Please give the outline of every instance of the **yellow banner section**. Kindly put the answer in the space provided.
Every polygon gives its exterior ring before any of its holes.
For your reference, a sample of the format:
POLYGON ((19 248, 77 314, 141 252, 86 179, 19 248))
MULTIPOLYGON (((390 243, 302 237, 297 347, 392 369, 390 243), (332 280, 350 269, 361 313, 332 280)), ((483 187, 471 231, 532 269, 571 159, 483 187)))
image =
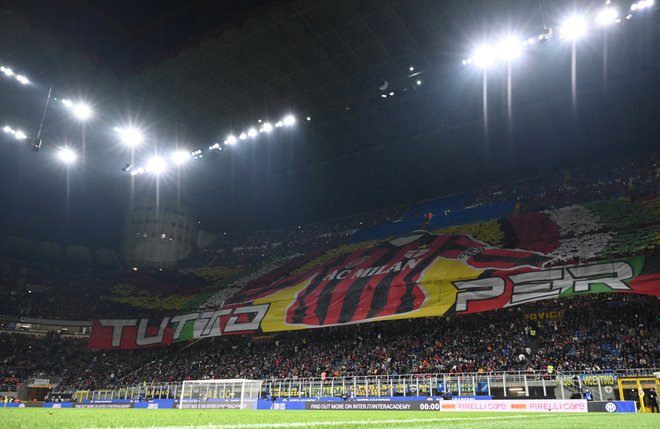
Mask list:
MULTIPOLYGON (((381 320, 390 320, 437 316, 443 315, 455 305, 457 290, 451 281, 476 279, 482 271, 469 267, 461 261, 439 258, 429 266, 423 275, 422 280, 418 284, 425 294, 425 299, 419 308, 410 312, 370 319, 368 321, 381 320)), ((303 281, 267 297, 254 300, 254 304, 269 304, 268 312, 261 323, 261 327, 264 332, 271 332, 315 328, 319 325, 299 324, 287 323, 287 312, 300 293, 308 287, 314 278, 313 275, 303 281)), ((406 287, 402 283, 399 287, 406 287)))

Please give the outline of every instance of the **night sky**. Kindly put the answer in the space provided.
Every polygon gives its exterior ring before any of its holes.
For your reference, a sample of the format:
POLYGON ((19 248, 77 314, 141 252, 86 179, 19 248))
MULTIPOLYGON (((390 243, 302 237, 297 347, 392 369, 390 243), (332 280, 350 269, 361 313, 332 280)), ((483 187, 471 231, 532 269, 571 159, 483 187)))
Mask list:
MULTIPOLYGON (((25 130, 32 137, 37 133, 50 83, 55 98, 78 96, 90 101, 98 114, 84 126, 72 120, 60 103, 51 100, 43 128, 44 149, 38 153, 0 132, 0 236, 19 235, 37 241, 117 248, 125 212, 131 200, 155 196, 182 201, 197 213, 203 229, 216 232, 289 226, 471 189, 565 168, 657 151, 660 131, 658 102, 660 98, 660 35, 657 12, 608 33, 606 70, 603 33, 593 34, 578 47, 577 102, 574 111, 571 99, 570 48, 556 40, 528 54, 515 68, 512 129, 508 121, 506 101, 506 74, 501 67, 488 73, 488 134, 484 133, 481 71, 459 64, 471 41, 466 34, 439 32, 445 40, 456 40, 451 51, 421 49, 426 55, 419 88, 413 84, 418 77, 390 79, 399 96, 386 101, 379 96, 380 79, 364 86, 363 92, 330 102, 310 95, 299 105, 289 101, 282 107, 298 115, 298 126, 216 153, 207 153, 208 145, 220 140, 238 121, 218 117, 217 124, 202 114, 193 117, 159 100, 161 89, 148 87, 138 94, 124 83, 171 60, 184 65, 187 53, 205 46, 202 42, 249 25, 256 16, 294 8, 290 2, 247 2, 226 17, 200 23, 180 1, 144 3, 134 15, 123 17, 120 3, 94 10, 63 1, 56 14, 34 7, 31 2, 9 2, 1 17, 6 22, 22 22, 33 30, 25 40, 11 36, 20 25, 0 25, 0 63, 25 72, 34 83, 24 87, 0 74, 0 122, 25 130), (131 154, 120 143, 111 127, 129 120, 142 125, 148 136, 141 154, 166 153, 175 146, 205 150, 205 159, 194 160, 179 172, 159 177, 132 177, 120 170, 131 154), (65 143, 86 152, 81 162, 67 169, 54 158, 56 147, 65 143), (52 46, 64 47, 66 55, 38 55, 40 50, 53 52, 52 46), (88 65, 67 67, 66 62, 83 57, 88 65), (156 19, 163 16, 178 16, 178 20, 156 19)), ((248 107, 230 112, 252 123, 259 113, 248 107)), ((222 17, 222 8, 231 8, 231 2, 217 2, 215 12, 222 17)), ((538 18, 524 22, 531 32, 539 27, 538 18)), ((293 82, 289 91, 296 96, 303 91, 293 82)), ((335 52, 331 41, 323 39, 328 52, 335 52)), ((273 106, 276 96, 259 96, 273 106)), ((498 9, 492 20, 507 14, 498 9)), ((487 6, 481 6, 480 12, 489 17, 487 6)), ((493 28, 494 22, 475 28, 493 28)), ((320 13, 337 12, 325 7, 320 13)), ((264 60, 264 69, 273 65, 264 60)))

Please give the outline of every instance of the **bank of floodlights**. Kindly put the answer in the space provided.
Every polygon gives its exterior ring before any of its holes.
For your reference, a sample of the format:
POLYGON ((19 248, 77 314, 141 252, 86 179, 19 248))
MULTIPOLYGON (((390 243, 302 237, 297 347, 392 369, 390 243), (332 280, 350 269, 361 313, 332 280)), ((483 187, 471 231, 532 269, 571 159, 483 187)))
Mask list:
POLYGON ((20 130, 16 130, 11 127, 7 126, 3 126, 3 131, 4 133, 12 135, 15 139, 20 140, 24 140, 28 137, 27 136, 24 132, 20 130))
POLYGON ((23 75, 15 73, 11 68, 3 66, 0 66, 0 72, 1 72, 7 77, 16 79, 18 82, 24 85, 30 83, 29 79, 23 75))
MULTIPOLYGON (((629 10, 624 13, 623 10, 613 5, 608 1, 605 6, 591 14, 576 14, 566 17, 558 26, 560 39, 575 43, 581 38, 589 36, 593 30, 614 25, 622 22, 622 15, 627 20, 631 20, 633 14, 651 8, 655 5, 655 0, 641 0, 631 4, 629 10)), ((485 43, 476 47, 470 56, 461 60, 464 66, 474 65, 480 68, 486 69, 499 63, 507 63, 517 59, 530 47, 538 43, 545 42, 551 39, 553 35, 553 29, 549 26, 544 26, 543 32, 534 37, 522 38, 509 36, 494 42, 485 43)))
POLYGON ((77 153, 71 148, 67 146, 66 146, 59 149, 57 155, 58 159, 62 162, 66 164, 71 164, 75 163, 78 157, 77 153))
POLYGON ((630 8, 631 11, 638 11, 650 8, 655 5, 655 1, 653 0, 642 0, 632 4, 630 8))
POLYGON ((139 129, 132 127, 122 128, 124 127, 114 127, 115 132, 119 135, 122 142, 126 145, 130 147, 135 147, 140 145, 144 140, 144 135, 139 129))
POLYGON ((62 99, 61 102, 68 110, 70 110, 75 118, 81 121, 85 121, 89 119, 93 116, 93 111, 91 107, 87 103, 83 102, 74 102, 68 99, 62 99))
POLYGON ((162 157, 158 156, 153 156, 148 160, 146 165, 144 168, 145 172, 150 173, 155 175, 159 175, 167 171, 168 165, 162 157))
POLYGON ((559 31, 560 37, 571 41, 575 41, 587 35, 589 28, 586 18, 580 15, 572 15, 563 21, 559 31))
POLYGON ((189 152, 182 150, 177 150, 173 152, 172 152, 170 156, 170 159, 173 164, 177 166, 180 166, 188 162, 191 158, 191 156, 189 152))

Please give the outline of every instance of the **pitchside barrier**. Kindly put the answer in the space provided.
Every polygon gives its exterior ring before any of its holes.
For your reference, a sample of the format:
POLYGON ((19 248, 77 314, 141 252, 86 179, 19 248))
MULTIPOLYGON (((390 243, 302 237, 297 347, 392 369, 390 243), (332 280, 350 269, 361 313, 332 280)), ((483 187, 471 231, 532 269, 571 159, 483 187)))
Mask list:
MULTIPOLYGON (((424 398, 403 400, 399 396, 360 401, 331 398, 324 400, 298 399, 256 400, 257 408, 261 410, 298 410, 321 411, 328 410, 343 411, 416 411, 439 412, 510 412, 514 413, 535 412, 570 413, 598 412, 619 413, 633 413, 637 411, 635 401, 597 401, 575 400, 446 400, 440 398, 424 398)), ((45 403, 41 404, 23 403, 10 403, 4 404, 6 408, 42 407, 57 408, 124 409, 134 408, 149 409, 182 408, 178 400, 161 400, 141 401, 113 400, 111 401, 90 401, 83 403, 45 403)), ((208 409, 213 408, 240 408, 237 401, 217 401, 219 402, 200 403, 200 407, 187 407, 191 402, 184 402, 184 408, 208 409)))

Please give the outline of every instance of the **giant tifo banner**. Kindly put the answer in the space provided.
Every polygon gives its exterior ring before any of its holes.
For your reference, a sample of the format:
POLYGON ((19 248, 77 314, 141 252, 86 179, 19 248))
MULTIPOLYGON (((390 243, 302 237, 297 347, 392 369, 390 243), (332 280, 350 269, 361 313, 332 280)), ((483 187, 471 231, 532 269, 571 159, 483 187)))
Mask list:
POLYGON ((88 347, 98 349, 126 349, 160 346, 176 342, 232 334, 284 331, 388 320, 482 312, 537 301, 581 294, 612 292, 660 295, 660 272, 654 267, 646 267, 644 256, 576 265, 556 265, 552 257, 542 253, 516 249, 496 248, 467 235, 451 234, 436 235, 425 231, 416 231, 411 234, 342 255, 299 274, 283 278, 269 284, 246 287, 230 298, 222 308, 176 315, 158 320, 140 319, 94 320, 88 347))

